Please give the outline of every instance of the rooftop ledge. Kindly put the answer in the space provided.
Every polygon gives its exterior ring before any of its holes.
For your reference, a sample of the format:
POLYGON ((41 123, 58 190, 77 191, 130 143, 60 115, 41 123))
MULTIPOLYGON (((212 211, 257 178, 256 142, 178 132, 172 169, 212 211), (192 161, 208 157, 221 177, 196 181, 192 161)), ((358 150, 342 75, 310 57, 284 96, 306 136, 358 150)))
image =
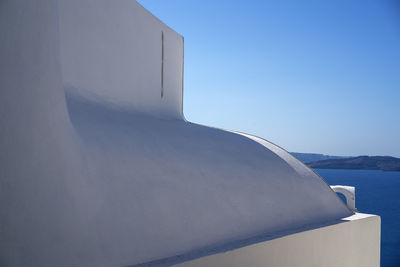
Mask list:
POLYGON ((303 267, 315 266, 334 267, 338 266, 345 267, 375 267, 380 266, 380 227, 381 221, 379 216, 360 213, 356 213, 352 216, 323 224, 308 226, 289 232, 282 232, 278 234, 260 236, 228 245, 206 249, 199 251, 158 261, 141 264, 135 266, 176 266, 183 267, 224 266, 234 267, 253 266, 251 267, 272 266, 286 267, 294 266, 303 267))

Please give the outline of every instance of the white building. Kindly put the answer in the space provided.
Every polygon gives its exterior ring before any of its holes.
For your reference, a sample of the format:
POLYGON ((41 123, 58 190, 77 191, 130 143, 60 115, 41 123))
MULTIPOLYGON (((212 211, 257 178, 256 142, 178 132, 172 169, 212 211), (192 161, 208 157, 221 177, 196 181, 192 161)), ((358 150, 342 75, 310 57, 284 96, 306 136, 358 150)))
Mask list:
POLYGON ((183 83, 183 37, 165 25, 133 0, 1 0, 0 6, 0 266, 11 266, 166 266, 181 264, 185 266, 379 266, 380 250, 380 221, 379 216, 356 214, 343 203, 322 178, 281 148, 259 137, 212 128, 187 122, 182 113, 183 83))

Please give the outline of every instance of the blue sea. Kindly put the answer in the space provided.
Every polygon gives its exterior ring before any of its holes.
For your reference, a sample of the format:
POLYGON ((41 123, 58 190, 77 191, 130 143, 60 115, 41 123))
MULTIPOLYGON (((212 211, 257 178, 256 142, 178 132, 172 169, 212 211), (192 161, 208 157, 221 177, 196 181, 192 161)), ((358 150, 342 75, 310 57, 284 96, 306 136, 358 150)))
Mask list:
POLYGON ((356 207, 360 213, 364 213, 375 214, 381 216, 381 267, 400 267, 400 172, 388 172, 368 170, 340 170, 314 169, 331 185, 347 185, 356 187, 356 207))

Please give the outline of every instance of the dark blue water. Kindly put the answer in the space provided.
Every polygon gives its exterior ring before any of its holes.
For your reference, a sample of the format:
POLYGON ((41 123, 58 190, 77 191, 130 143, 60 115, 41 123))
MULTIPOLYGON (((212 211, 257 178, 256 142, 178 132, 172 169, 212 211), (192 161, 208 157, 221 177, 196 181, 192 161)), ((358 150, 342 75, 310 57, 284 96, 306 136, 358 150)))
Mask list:
POLYGON ((356 187, 356 207, 359 212, 380 215, 382 224, 381 233, 381 267, 400 267, 400 172, 391 172, 359 170, 336 170, 316 169, 315 171, 321 175, 330 185, 348 185, 356 187))

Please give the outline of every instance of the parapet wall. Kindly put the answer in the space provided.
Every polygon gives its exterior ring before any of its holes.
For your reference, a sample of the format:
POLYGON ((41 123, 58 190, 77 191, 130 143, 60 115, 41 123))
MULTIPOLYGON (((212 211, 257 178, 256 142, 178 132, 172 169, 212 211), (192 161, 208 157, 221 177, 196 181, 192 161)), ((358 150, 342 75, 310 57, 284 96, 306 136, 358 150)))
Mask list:
POLYGON ((68 1, 59 1, 60 23, 60 43, 62 78, 64 87, 68 90, 72 88, 87 97, 98 97, 107 102, 143 113, 148 113, 161 117, 183 118, 182 110, 183 70, 183 37, 164 24, 135 1, 83 0, 70 0, 68 1))
POLYGON ((204 266, 235 267, 249 266, 256 267, 270 266, 283 267, 305 267, 314 266, 335 267, 339 266, 344 267, 380 267, 380 217, 378 216, 359 213, 350 217, 340 220, 334 224, 280 237, 272 240, 250 245, 237 249, 201 258, 176 265, 178 267, 200 267, 204 266))

